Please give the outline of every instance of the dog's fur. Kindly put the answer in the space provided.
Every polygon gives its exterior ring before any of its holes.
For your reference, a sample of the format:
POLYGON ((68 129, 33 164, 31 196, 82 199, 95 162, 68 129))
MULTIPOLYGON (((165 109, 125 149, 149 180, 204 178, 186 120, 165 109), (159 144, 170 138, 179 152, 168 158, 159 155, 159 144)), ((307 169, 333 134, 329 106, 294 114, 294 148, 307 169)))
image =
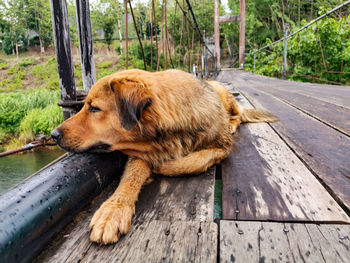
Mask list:
POLYGON ((243 110, 231 93, 215 81, 201 81, 196 79, 190 74, 176 70, 152 73, 139 70, 128 70, 102 78, 92 88, 85 101, 85 105, 80 112, 60 125, 56 130, 61 135, 56 141, 61 147, 69 151, 78 152, 90 151, 94 152, 119 150, 130 156, 120 183, 114 194, 97 210, 91 221, 91 240, 97 242, 105 244, 115 242, 119 239, 119 233, 124 234, 128 232, 135 209, 135 204, 142 186, 149 180, 152 172, 170 176, 199 173, 227 157, 231 150, 233 142, 232 136, 241 122, 276 121, 276 117, 266 112, 258 110, 243 110))

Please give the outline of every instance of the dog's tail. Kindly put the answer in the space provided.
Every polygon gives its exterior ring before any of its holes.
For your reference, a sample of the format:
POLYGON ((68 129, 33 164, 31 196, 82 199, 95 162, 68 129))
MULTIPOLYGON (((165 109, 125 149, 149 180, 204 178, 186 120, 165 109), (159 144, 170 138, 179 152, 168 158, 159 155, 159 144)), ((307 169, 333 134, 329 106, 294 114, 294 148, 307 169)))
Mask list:
POLYGON ((267 122, 274 122, 279 120, 276 116, 266 111, 258 109, 244 109, 240 114, 240 118, 242 123, 248 122, 247 123, 267 122))

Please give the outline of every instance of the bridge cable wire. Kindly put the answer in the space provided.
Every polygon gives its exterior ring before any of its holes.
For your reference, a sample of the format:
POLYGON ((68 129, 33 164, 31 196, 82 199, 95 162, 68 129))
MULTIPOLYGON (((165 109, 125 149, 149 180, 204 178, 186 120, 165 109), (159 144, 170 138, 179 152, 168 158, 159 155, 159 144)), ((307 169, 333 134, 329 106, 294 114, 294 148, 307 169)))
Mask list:
MULTIPOLYGON (((303 30, 307 28, 316 22, 329 15, 347 5, 350 4, 350 0, 349 0, 336 7, 315 19, 311 21, 307 24, 299 29, 293 33, 287 36, 286 39, 288 39, 297 34, 303 30)), ((284 37, 280 39, 261 48, 254 51, 254 53, 260 51, 276 44, 284 40, 284 37)), ((189 0, 185 0, 187 1, 189 0)))

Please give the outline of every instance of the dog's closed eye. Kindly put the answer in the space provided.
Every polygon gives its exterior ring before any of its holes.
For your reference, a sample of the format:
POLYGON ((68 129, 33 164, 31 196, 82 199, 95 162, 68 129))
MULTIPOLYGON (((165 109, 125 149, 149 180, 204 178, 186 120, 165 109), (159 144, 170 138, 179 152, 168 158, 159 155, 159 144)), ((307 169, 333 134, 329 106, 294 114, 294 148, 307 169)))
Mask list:
POLYGON ((101 109, 97 107, 92 106, 90 105, 89 109, 90 110, 88 111, 93 113, 101 111, 101 109))

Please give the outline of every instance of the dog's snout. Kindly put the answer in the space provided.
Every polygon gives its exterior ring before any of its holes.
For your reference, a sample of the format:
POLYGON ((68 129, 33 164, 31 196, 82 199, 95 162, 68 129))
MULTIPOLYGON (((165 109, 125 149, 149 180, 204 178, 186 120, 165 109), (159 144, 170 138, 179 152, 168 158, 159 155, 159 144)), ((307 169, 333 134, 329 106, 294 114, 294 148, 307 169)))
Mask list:
POLYGON ((51 136, 52 138, 55 142, 59 142, 61 139, 63 135, 61 131, 57 129, 55 129, 51 132, 51 136))

